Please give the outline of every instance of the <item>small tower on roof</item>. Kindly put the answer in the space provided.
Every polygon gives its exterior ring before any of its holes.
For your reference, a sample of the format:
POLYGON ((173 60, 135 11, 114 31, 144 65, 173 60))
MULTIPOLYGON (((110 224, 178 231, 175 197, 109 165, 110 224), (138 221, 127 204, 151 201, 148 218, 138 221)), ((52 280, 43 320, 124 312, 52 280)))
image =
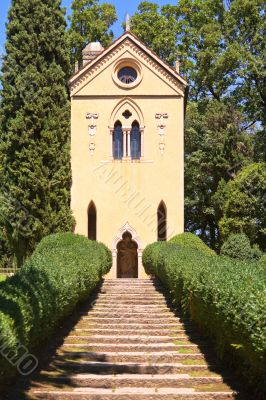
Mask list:
POLYGON ((87 64, 97 57, 104 49, 100 42, 91 42, 84 48, 82 52, 83 58, 83 66, 87 64))

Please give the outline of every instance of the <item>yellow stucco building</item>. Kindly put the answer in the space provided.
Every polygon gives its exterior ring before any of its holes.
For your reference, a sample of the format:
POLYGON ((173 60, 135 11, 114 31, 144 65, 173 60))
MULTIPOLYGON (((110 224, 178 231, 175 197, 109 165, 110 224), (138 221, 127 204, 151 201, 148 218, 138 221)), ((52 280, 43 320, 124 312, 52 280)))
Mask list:
POLYGON ((76 224, 75 232, 105 243, 113 253, 113 266, 109 276, 113 278, 137 277, 144 278, 145 274, 142 265, 142 252, 146 245, 155 241, 169 239, 174 235, 183 232, 184 226, 184 117, 186 82, 179 74, 178 69, 171 68, 141 42, 131 32, 127 31, 107 48, 103 49, 100 43, 91 43, 83 50, 83 67, 74 74, 70 80, 71 104, 71 126, 72 192, 72 208, 76 224))

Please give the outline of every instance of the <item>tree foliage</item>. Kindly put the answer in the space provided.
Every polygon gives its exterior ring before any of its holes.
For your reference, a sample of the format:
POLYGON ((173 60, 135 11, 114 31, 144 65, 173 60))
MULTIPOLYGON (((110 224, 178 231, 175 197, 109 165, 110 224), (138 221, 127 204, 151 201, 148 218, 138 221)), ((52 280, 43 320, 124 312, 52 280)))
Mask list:
POLYGON ((6 53, 2 69, 0 162, 1 166, 1 219, 13 253, 20 265, 25 257, 30 254, 42 237, 54 232, 70 230, 73 223, 69 206, 71 181, 69 148, 70 130, 70 110, 66 82, 70 69, 69 55, 67 50, 65 30, 66 24, 60 0, 14 0, 8 14, 6 53))
POLYGON ((243 232, 250 238, 251 242, 260 244, 262 249, 266 249, 266 167, 265 163, 255 163, 249 165, 241 170, 237 175, 235 179, 229 182, 222 190, 221 197, 224 199, 221 205, 223 216, 219 223, 221 232, 224 237, 228 237, 231 232, 238 233, 243 232))
POLYGON ((156 3, 142 2, 132 20, 133 31, 166 61, 171 63, 179 56, 181 72, 189 81, 189 103, 187 108, 185 136, 185 154, 186 168, 185 172, 186 218, 186 229, 200 234, 203 239, 214 248, 220 248, 220 220, 222 216, 221 198, 216 194, 218 188, 235 178, 237 172, 251 162, 266 162, 265 94, 266 83, 265 62, 265 2, 261 0, 232 0, 225 2, 221 0, 180 0, 176 6, 169 5, 159 8, 156 3))
POLYGON ((72 67, 76 61, 81 62, 82 58, 82 50, 88 43, 98 41, 104 46, 106 46, 110 44, 113 38, 113 33, 110 29, 110 27, 117 19, 114 5, 107 3, 99 4, 99 0, 73 0, 71 7, 72 13, 69 18, 70 22, 70 27, 68 31, 68 36, 71 53, 71 59, 72 67))
POLYGON ((237 234, 231 234, 228 238, 224 243, 221 249, 221 255, 227 256, 231 258, 238 259, 243 261, 247 260, 252 261, 256 261, 262 257, 262 253, 256 246, 252 248, 249 239, 244 233, 239 233, 237 234))
POLYGON ((146 1, 139 3, 137 11, 132 17, 131 22, 131 31, 136 35, 149 47, 159 55, 159 57, 171 65, 173 65, 177 58, 177 52, 176 43, 177 37, 176 35, 178 22, 176 18, 174 7, 168 5, 160 8, 158 4, 146 1))
POLYGON ((202 238, 213 248, 219 247, 220 239, 218 222, 222 215, 220 207, 220 197, 215 196, 221 180, 226 182, 233 178, 243 165, 247 164, 252 160, 253 146, 250 136, 240 128, 243 124, 243 116, 231 106, 217 100, 202 100, 197 102, 191 102, 188 106, 186 122, 185 149, 185 200, 186 230, 199 233, 202 238))

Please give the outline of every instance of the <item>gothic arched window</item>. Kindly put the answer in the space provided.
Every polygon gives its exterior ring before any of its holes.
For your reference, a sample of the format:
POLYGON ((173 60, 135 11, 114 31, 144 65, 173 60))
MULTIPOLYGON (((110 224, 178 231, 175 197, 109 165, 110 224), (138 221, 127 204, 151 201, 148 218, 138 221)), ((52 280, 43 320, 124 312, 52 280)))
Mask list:
POLYGON ((114 159, 122 159, 123 155, 123 134, 122 125, 120 121, 117 121, 115 124, 114 128, 113 139, 113 155, 114 159))
POLYGON ((131 155, 131 159, 140 159, 141 157, 141 134, 139 125, 137 121, 134 121, 132 125, 130 141, 131 155))
POLYGON ((157 235, 158 241, 166 241, 167 239, 167 216, 166 207, 163 201, 159 204, 159 206, 157 212, 157 235))
POLYGON ((92 200, 88 208, 88 238, 91 240, 96 240, 97 234, 97 213, 95 205, 92 200))

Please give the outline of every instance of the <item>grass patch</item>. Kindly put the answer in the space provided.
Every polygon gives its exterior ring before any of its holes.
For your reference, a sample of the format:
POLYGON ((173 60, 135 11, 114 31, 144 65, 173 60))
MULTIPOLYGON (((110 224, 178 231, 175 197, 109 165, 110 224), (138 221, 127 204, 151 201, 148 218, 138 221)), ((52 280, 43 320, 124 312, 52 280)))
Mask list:
POLYGON ((177 348, 176 351, 181 354, 191 354, 198 353, 199 351, 198 349, 193 347, 194 348, 177 348))
POLYGON ((175 339, 174 344, 178 345, 189 344, 190 343, 184 336, 184 340, 176 340, 175 339))
POLYGON ((218 377, 219 375, 220 374, 207 370, 195 370, 197 371, 192 371, 188 372, 189 376, 194 377, 218 377))
POLYGON ((227 385, 223 383, 217 383, 213 384, 209 384, 196 386, 192 387, 198 392, 225 392, 232 391, 232 389, 227 385))
POLYGON ((206 365, 206 361, 203 359, 192 359, 188 358, 190 359, 186 359, 179 361, 184 365, 206 365))

